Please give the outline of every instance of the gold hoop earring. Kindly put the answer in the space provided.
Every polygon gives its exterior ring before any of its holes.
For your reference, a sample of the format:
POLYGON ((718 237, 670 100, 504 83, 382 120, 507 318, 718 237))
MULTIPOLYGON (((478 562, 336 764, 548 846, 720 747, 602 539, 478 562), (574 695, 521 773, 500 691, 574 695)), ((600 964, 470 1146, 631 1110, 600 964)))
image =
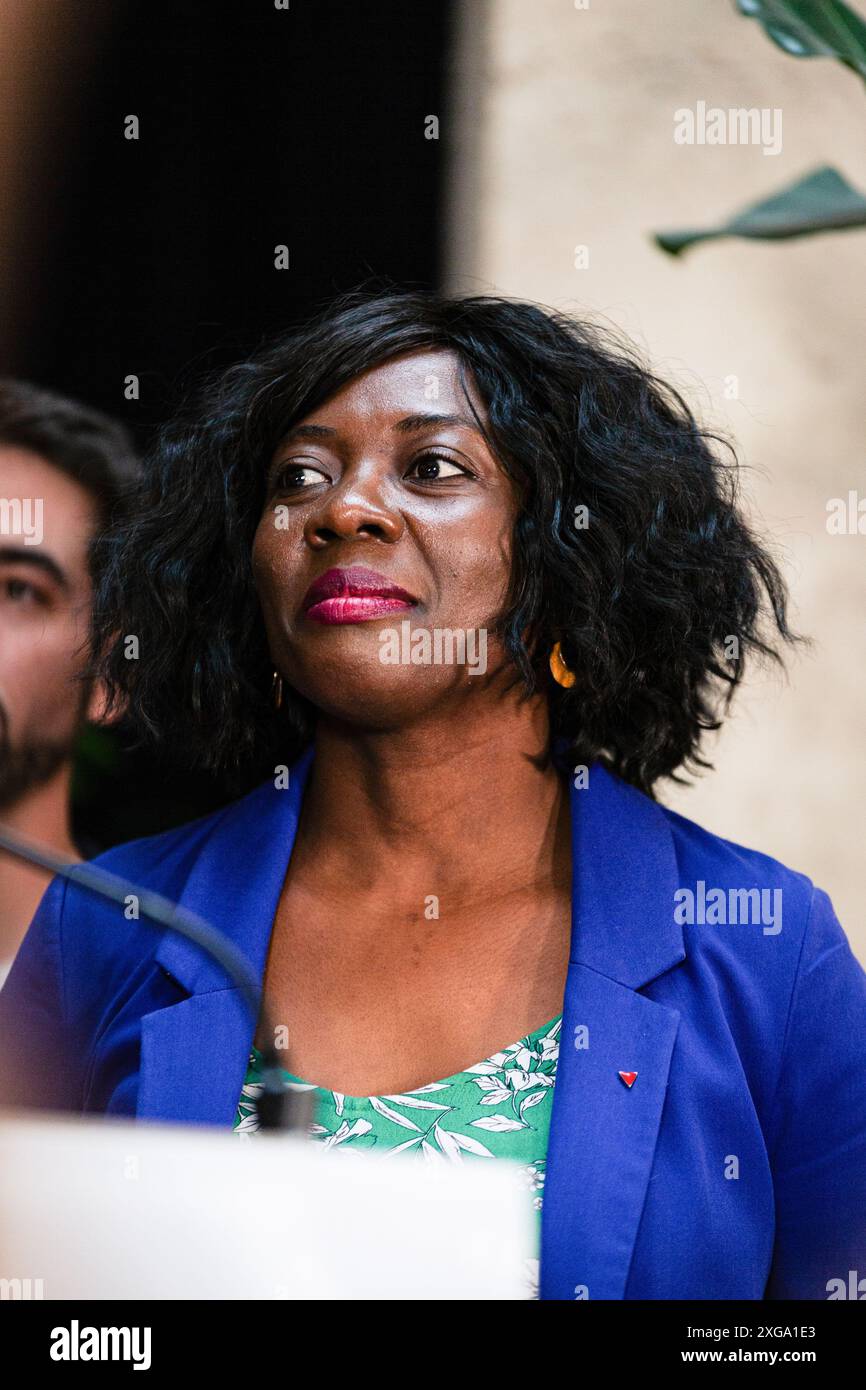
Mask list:
POLYGON ((561 654, 561 643, 557 641, 554 645, 550 655, 549 662, 551 673, 555 681, 564 688, 572 688, 576 681, 576 676, 567 666, 561 654))
POLYGON ((280 710, 283 700, 283 684, 282 679, 278 672, 274 669, 273 673, 272 690, 272 698, 275 709, 280 710))

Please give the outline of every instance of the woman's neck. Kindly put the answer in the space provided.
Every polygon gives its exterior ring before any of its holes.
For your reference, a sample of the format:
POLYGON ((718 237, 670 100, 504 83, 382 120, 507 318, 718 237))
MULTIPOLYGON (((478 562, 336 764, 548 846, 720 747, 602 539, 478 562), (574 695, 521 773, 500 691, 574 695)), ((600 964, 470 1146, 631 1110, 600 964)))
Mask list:
POLYGON ((497 702, 495 708, 469 713, 459 723, 431 720, 406 729, 372 733, 321 719, 317 731, 313 768, 305 799, 296 852, 298 859, 315 858, 318 879, 325 894, 351 884, 360 892, 373 890, 385 875, 393 882, 395 868, 410 893, 445 881, 467 904, 534 884, 547 884, 562 870, 564 825, 567 833, 567 792, 563 780, 548 759, 549 726, 546 702, 540 698, 520 700, 515 696, 497 702))

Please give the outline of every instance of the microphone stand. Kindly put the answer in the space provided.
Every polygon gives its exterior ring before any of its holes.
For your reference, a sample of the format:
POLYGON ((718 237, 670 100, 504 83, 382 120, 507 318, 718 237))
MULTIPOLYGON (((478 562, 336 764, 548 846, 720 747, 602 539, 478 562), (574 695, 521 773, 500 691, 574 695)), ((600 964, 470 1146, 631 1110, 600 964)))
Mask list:
POLYGON ((262 1055, 262 1092, 255 1104, 261 1130, 296 1130, 306 1134, 310 1116, 310 1093, 292 1093, 283 1082, 277 1050, 273 1041, 274 1034, 261 1001, 259 982, 248 961, 229 938, 200 917, 163 896, 88 862, 69 859, 0 825, 0 849, 23 861, 44 869, 74 884, 122 906, 131 895, 137 899, 142 915, 157 924, 177 933, 206 951, 223 969, 236 986, 249 1013, 254 1029, 261 1013, 268 1041, 262 1055))

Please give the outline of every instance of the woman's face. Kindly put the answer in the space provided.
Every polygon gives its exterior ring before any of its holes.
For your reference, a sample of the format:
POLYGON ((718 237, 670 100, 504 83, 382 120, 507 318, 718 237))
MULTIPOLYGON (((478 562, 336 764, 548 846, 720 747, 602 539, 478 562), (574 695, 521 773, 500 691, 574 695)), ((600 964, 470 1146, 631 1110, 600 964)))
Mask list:
MULTIPOLYGON (((445 349, 408 352, 355 378, 296 425, 275 450, 268 476, 265 504, 254 539, 253 570, 274 664, 287 682, 323 711, 370 728, 397 727, 482 688, 506 661, 492 631, 509 589, 512 532, 517 510, 514 488, 476 427, 459 382, 456 355, 445 349)), ((486 426, 487 420, 476 386, 469 384, 471 400, 486 426)))

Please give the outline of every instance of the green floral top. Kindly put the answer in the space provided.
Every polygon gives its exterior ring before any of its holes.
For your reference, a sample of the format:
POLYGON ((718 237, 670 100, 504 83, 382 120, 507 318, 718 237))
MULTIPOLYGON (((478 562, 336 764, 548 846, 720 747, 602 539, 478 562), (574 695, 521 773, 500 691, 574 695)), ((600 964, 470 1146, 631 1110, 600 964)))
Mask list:
MULTIPOLYGON (((314 1119, 309 1133, 328 1146, 344 1145, 394 1152, 414 1152, 429 1161, 463 1162, 464 1157, 479 1158, 503 1157, 521 1164, 529 1198, 538 1217, 536 1229, 540 1254, 541 1211, 548 1139, 562 1015, 499 1052, 457 1074, 399 1095, 355 1097, 317 1087, 284 1071, 283 1076, 292 1090, 315 1091, 314 1119)), ((254 1104, 261 1089, 260 1070, 261 1054, 253 1048, 235 1119, 233 1131, 244 1138, 259 1128, 254 1104)), ((533 1297, 538 1297, 538 1256, 530 1261, 526 1277, 533 1297)))

